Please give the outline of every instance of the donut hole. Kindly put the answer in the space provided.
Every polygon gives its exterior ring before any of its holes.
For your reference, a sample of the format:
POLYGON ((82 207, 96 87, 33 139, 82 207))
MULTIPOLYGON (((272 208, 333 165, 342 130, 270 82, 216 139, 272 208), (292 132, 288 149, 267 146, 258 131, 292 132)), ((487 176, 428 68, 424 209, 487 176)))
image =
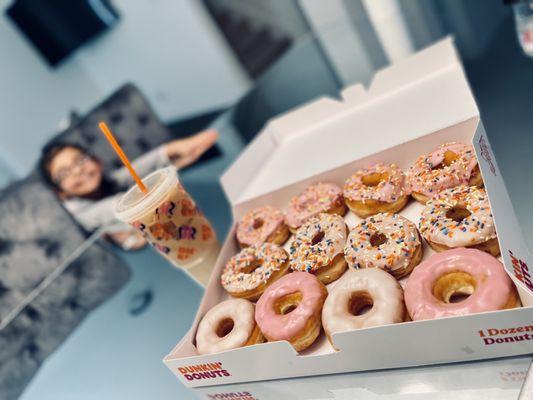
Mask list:
POLYGON ((379 247, 380 245, 385 244, 388 240, 387 236, 382 233, 378 233, 380 232, 376 233, 375 233, 372 235, 371 236, 369 241, 370 241, 371 246, 375 247, 379 247))
POLYGON ((320 231, 312 238, 311 243, 313 246, 319 243, 323 240, 325 236, 325 232, 321 231, 320 231))
POLYGON ((377 173, 373 173, 363 176, 362 178, 362 182, 365 186, 370 187, 374 187, 379 185, 379 183, 388 179, 388 174, 384 173, 379 173, 375 172, 377 173))
POLYGON ((254 220, 252 226, 254 230, 260 229, 264 224, 264 220, 259 218, 254 220))
POLYGON ((461 302, 465 300, 474 293, 476 286, 476 281, 471 275, 465 272, 453 272, 444 275, 438 278, 433 287, 433 293, 436 298, 441 301, 448 304, 457 303, 461 302))
POLYGON ((253 273, 256 269, 260 268, 263 264, 263 260, 262 260, 255 258, 250 262, 250 263, 241 269, 241 273, 242 272, 246 274, 250 274, 253 273))
POLYGON ((274 303, 274 311, 279 315, 286 315, 295 310, 299 305, 302 300, 302 296, 301 292, 297 292, 288 294, 277 299, 274 303))
POLYGON ((458 223, 462 222, 464 219, 468 218, 471 214, 472 213, 463 206, 455 206, 451 208, 446 212, 446 217, 458 223))
POLYGON ((433 170, 443 169, 445 167, 449 166, 460 157, 459 156, 458 154, 447 149, 444 153, 442 162, 432 167, 433 170))
POLYGON ((217 336, 221 338, 225 337, 226 336, 233 330, 234 326, 234 321, 230 318, 226 318, 222 320, 221 320, 218 325, 216 331, 217 336))
POLYGON ((360 316, 365 314, 369 312, 373 307, 373 301, 371 296, 366 292, 356 292, 352 293, 348 302, 348 312, 352 315, 356 316, 360 316))

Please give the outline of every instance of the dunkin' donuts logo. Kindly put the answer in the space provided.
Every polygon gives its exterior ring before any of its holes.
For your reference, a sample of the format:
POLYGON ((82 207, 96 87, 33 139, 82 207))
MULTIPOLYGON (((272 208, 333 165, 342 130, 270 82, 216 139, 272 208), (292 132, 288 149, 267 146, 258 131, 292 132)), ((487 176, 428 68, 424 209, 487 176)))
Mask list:
POLYGON ((511 260, 513 268, 513 272, 516 278, 526 285, 530 290, 533 290, 533 285, 530 274, 528 265, 522 260, 514 256, 514 254, 509 249, 509 253, 511 260))
POLYGON ((225 399, 238 400, 258 400, 257 398, 253 397, 254 396, 250 393, 246 391, 241 391, 243 392, 228 392, 212 394, 208 394, 208 399, 219 400, 225 399))
POLYGON ((487 141, 486 142, 485 136, 481 135, 478 142, 480 150, 481 156, 487 163, 489 167, 489 169, 492 174, 492 175, 497 176, 496 170, 487 141))
POLYGON ((178 368, 179 372, 188 380, 197 380, 208 379, 232 376, 227 370, 223 368, 221 362, 214 362, 216 363, 201 364, 183 367, 178 368))
POLYGON ((529 326, 514 327, 501 329, 491 328, 478 331, 480 337, 485 345, 493 345, 497 344, 517 342, 533 340, 533 325, 527 325, 529 326))

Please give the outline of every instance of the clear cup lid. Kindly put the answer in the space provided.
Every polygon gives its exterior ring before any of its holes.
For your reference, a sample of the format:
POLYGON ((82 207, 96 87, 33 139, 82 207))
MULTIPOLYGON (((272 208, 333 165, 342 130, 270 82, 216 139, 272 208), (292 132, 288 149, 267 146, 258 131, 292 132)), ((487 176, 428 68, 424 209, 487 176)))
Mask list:
POLYGON ((115 207, 115 215, 117 219, 126 222, 132 221, 140 217, 148 211, 156 208, 171 188, 178 182, 177 171, 175 167, 170 166, 155 171, 144 178, 142 180, 148 190, 148 194, 144 194, 137 185, 133 185, 119 200, 115 207))

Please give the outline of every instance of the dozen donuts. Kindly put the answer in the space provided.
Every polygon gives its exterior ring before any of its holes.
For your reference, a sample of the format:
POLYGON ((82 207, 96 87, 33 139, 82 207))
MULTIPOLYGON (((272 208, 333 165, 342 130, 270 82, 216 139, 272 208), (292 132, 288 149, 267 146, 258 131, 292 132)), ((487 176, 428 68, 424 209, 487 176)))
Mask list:
POLYGON ((421 155, 405 173, 395 164, 377 163, 358 170, 345 181, 342 189, 332 182, 315 182, 292 199, 283 211, 269 205, 249 210, 237 224, 236 239, 241 250, 227 261, 219 282, 233 299, 222 302, 208 311, 197 326, 196 346, 200 354, 209 354, 267 341, 288 341, 297 352, 309 348, 318 338, 322 328, 331 344, 336 333, 396 323, 454 316, 519 307, 520 303, 516 288, 496 257, 500 252, 492 214, 472 145, 454 142, 444 144, 427 154, 421 155), (398 213, 406 206, 410 195, 423 205, 419 220, 412 221, 398 213), (362 219, 349 229, 343 217, 348 209, 362 219), (423 238, 436 253, 423 261, 423 238))

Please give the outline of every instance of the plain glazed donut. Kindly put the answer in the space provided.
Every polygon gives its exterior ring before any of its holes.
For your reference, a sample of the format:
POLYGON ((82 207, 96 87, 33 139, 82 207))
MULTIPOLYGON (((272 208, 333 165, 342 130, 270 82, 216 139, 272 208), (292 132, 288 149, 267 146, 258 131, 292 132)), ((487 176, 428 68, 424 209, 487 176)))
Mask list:
POLYGON ((288 228, 284 222, 284 217, 281 211, 271 206, 265 206, 248 211, 238 224, 236 231, 236 237, 241 248, 253 245, 257 245, 266 242, 282 245, 288 238, 290 234, 288 228))
POLYGON ((292 233, 295 233, 298 228, 305 223, 308 219, 321 213, 326 213, 344 215, 347 211, 342 194, 342 190, 336 185, 332 183, 324 183, 320 182, 310 186, 297 196, 293 197, 290 201, 287 209, 285 213, 285 221, 292 233))
POLYGON ((363 218, 382 212, 396 213, 406 205, 409 196, 404 189, 405 182, 403 171, 395 164, 385 164, 379 163, 369 168, 359 170, 346 181, 343 188, 343 195, 346 203, 350 210, 360 217, 363 218))
POLYGON ((374 269, 348 270, 337 282, 325 301, 322 313, 322 323, 329 340, 333 343, 331 339, 332 334, 339 332, 403 322, 406 313, 403 298, 403 291, 395 278, 381 269, 373 268, 374 269), (372 307, 367 313, 359 315, 360 311, 366 307, 372 307))
POLYGON ((428 200, 442 190, 461 185, 476 186, 480 187, 483 186, 483 182, 473 147, 464 143, 451 142, 442 145, 429 154, 420 156, 417 160, 410 168, 406 174, 408 191, 410 191, 412 196, 418 201, 425 204, 428 200))
POLYGON ((350 231, 344 253, 349 266, 353 268, 379 268, 388 272, 398 279, 407 275, 420 263, 423 253, 421 239, 415 224, 399 214, 392 214, 385 213, 375 215, 364 220, 350 231))
POLYGON ((269 243, 264 243, 257 246, 251 246, 243 249, 229 260, 224 269, 221 276, 221 283, 224 288, 231 296, 235 297, 244 298, 253 301, 257 300, 261 295, 267 286, 288 272, 289 266, 289 257, 284 249, 276 245, 269 243))
POLYGON ((254 321, 254 305, 249 301, 242 299, 231 299, 220 303, 209 310, 204 316, 198 326, 196 337, 196 346, 199 354, 212 354, 249 345, 265 342, 264 337, 254 321))
POLYGON ((288 340, 297 351, 301 351, 310 346, 317 338, 321 330, 321 316, 323 304, 327 294, 327 289, 314 275, 303 272, 294 272, 284 276, 267 288, 256 304, 255 318, 258 325, 268 341, 288 340))
POLYGON ((474 249, 459 248, 435 254, 420 264, 410 276, 404 289, 405 301, 408 312, 413 320, 421 320, 455 316, 462 316, 480 312, 494 311, 516 307, 519 303, 515 287, 504 269, 503 265, 494 257, 484 252, 474 249), (461 302, 452 302, 453 296, 457 295, 470 295, 461 302))
POLYGON ((496 231, 488 198, 485 190, 476 187, 461 186, 445 190, 439 193, 427 203, 422 212, 419 225, 421 234, 435 251, 444 251, 452 248, 463 247, 475 248, 497 256, 500 252, 496 231))
POLYGON ((347 268, 347 264, 343 254, 343 249, 346 243, 347 231, 346 223, 340 215, 323 213, 310 219, 298 229, 290 246, 290 265, 292 270, 313 273, 322 283, 327 284, 339 278, 347 268))

